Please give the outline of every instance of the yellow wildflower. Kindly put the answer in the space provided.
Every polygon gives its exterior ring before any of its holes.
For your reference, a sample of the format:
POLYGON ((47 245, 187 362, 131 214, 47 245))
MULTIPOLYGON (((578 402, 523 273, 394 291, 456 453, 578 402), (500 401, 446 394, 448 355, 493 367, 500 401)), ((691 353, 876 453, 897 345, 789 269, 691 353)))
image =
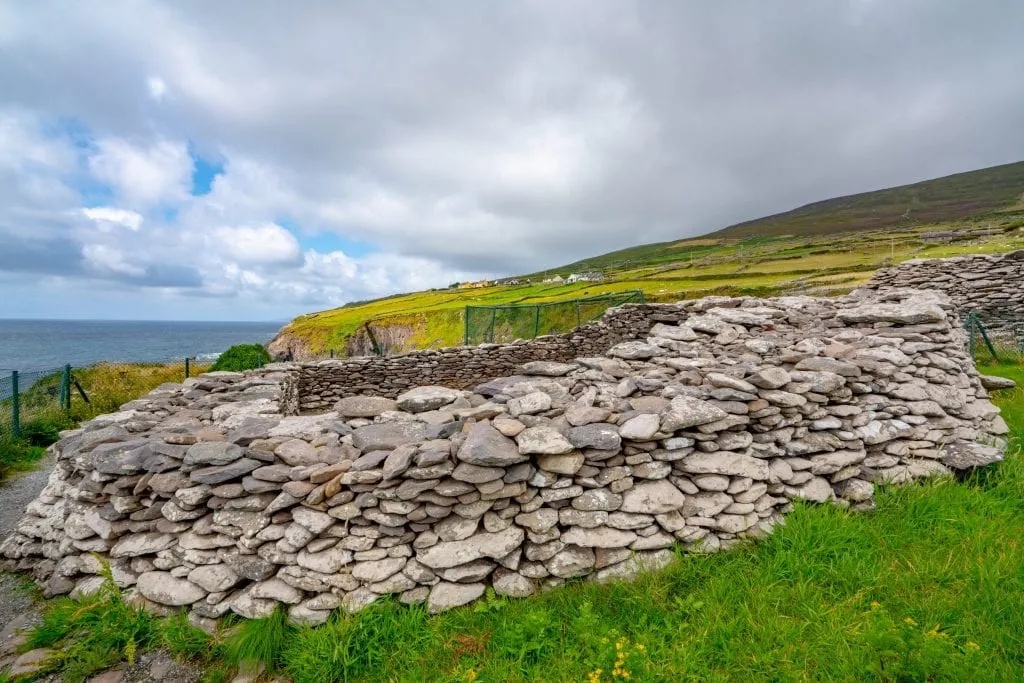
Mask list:
POLYGON ((976 643, 972 641, 968 641, 965 645, 965 649, 971 652, 977 652, 980 650, 980 646, 976 643))
POLYGON ((918 624, 915 620, 910 617, 906 617, 903 622, 911 626, 915 626, 918 624))
POLYGON ((878 601, 872 601, 870 604, 870 608, 871 610, 875 610, 879 609, 881 605, 878 601))
POLYGON ((599 668, 589 673, 589 683, 600 683, 603 670, 599 668))
POLYGON ((469 669, 466 673, 466 680, 473 683, 477 678, 477 673, 474 669, 469 669))

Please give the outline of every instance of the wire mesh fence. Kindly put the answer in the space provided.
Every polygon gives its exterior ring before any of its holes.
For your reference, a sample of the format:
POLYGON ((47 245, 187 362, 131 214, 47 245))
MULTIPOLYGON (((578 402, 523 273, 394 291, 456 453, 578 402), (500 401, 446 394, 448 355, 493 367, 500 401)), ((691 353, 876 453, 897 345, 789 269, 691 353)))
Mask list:
POLYGON ((1019 361, 1024 355, 1024 324, 1004 325, 989 327, 985 322, 985 315, 976 311, 968 311, 963 320, 964 326, 968 333, 969 345, 969 350, 972 356, 979 359, 996 361, 1009 360, 1019 361))
POLYGON ((5 371, 0 374, 0 436, 7 435, 19 439, 22 435, 22 424, 45 416, 58 416, 68 411, 70 367, 66 367, 21 372, 15 371, 5 371))
POLYGON ((529 339, 544 335, 564 333, 601 316, 607 309, 629 303, 644 303, 644 293, 640 290, 623 291, 570 300, 533 304, 517 304, 486 306, 466 306, 464 344, 471 345, 486 343, 505 343, 520 339, 529 339))

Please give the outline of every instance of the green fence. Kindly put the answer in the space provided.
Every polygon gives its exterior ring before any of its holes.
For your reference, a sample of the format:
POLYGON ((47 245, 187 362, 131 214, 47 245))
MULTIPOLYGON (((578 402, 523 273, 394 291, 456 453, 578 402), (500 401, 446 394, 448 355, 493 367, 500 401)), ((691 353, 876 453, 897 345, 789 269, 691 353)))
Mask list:
POLYGON ((66 414, 70 413, 71 371, 70 365, 62 368, 55 368, 31 371, 3 371, 0 375, 0 434, 6 433, 16 438, 20 438, 22 423, 44 414, 66 414))
POLYGON ((464 344, 469 345, 484 343, 505 343, 520 339, 529 339, 543 335, 564 333, 600 317, 610 308, 628 303, 644 303, 644 293, 640 290, 628 290, 621 292, 611 293, 576 299, 536 304, 518 304, 487 306, 466 306, 464 344))

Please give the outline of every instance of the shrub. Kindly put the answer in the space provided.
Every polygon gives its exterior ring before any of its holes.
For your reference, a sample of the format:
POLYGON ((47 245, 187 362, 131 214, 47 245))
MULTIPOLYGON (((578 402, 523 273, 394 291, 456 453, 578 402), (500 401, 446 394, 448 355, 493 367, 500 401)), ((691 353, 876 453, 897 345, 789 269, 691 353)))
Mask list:
POLYGON ((242 344, 233 346, 228 349, 219 356, 211 369, 213 371, 241 371, 260 367, 272 361, 270 355, 261 344, 242 344))

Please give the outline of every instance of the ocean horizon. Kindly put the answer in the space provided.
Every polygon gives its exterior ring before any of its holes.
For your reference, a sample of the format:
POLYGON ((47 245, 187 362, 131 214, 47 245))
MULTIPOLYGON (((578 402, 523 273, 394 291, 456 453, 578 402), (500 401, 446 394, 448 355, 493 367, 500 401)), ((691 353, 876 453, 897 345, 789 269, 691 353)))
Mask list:
POLYGON ((82 367, 101 362, 170 362, 192 357, 202 360, 212 360, 232 345, 246 343, 267 343, 286 322, 210 321, 0 319, 0 370, 28 371, 55 368, 68 364, 74 367, 82 367))

